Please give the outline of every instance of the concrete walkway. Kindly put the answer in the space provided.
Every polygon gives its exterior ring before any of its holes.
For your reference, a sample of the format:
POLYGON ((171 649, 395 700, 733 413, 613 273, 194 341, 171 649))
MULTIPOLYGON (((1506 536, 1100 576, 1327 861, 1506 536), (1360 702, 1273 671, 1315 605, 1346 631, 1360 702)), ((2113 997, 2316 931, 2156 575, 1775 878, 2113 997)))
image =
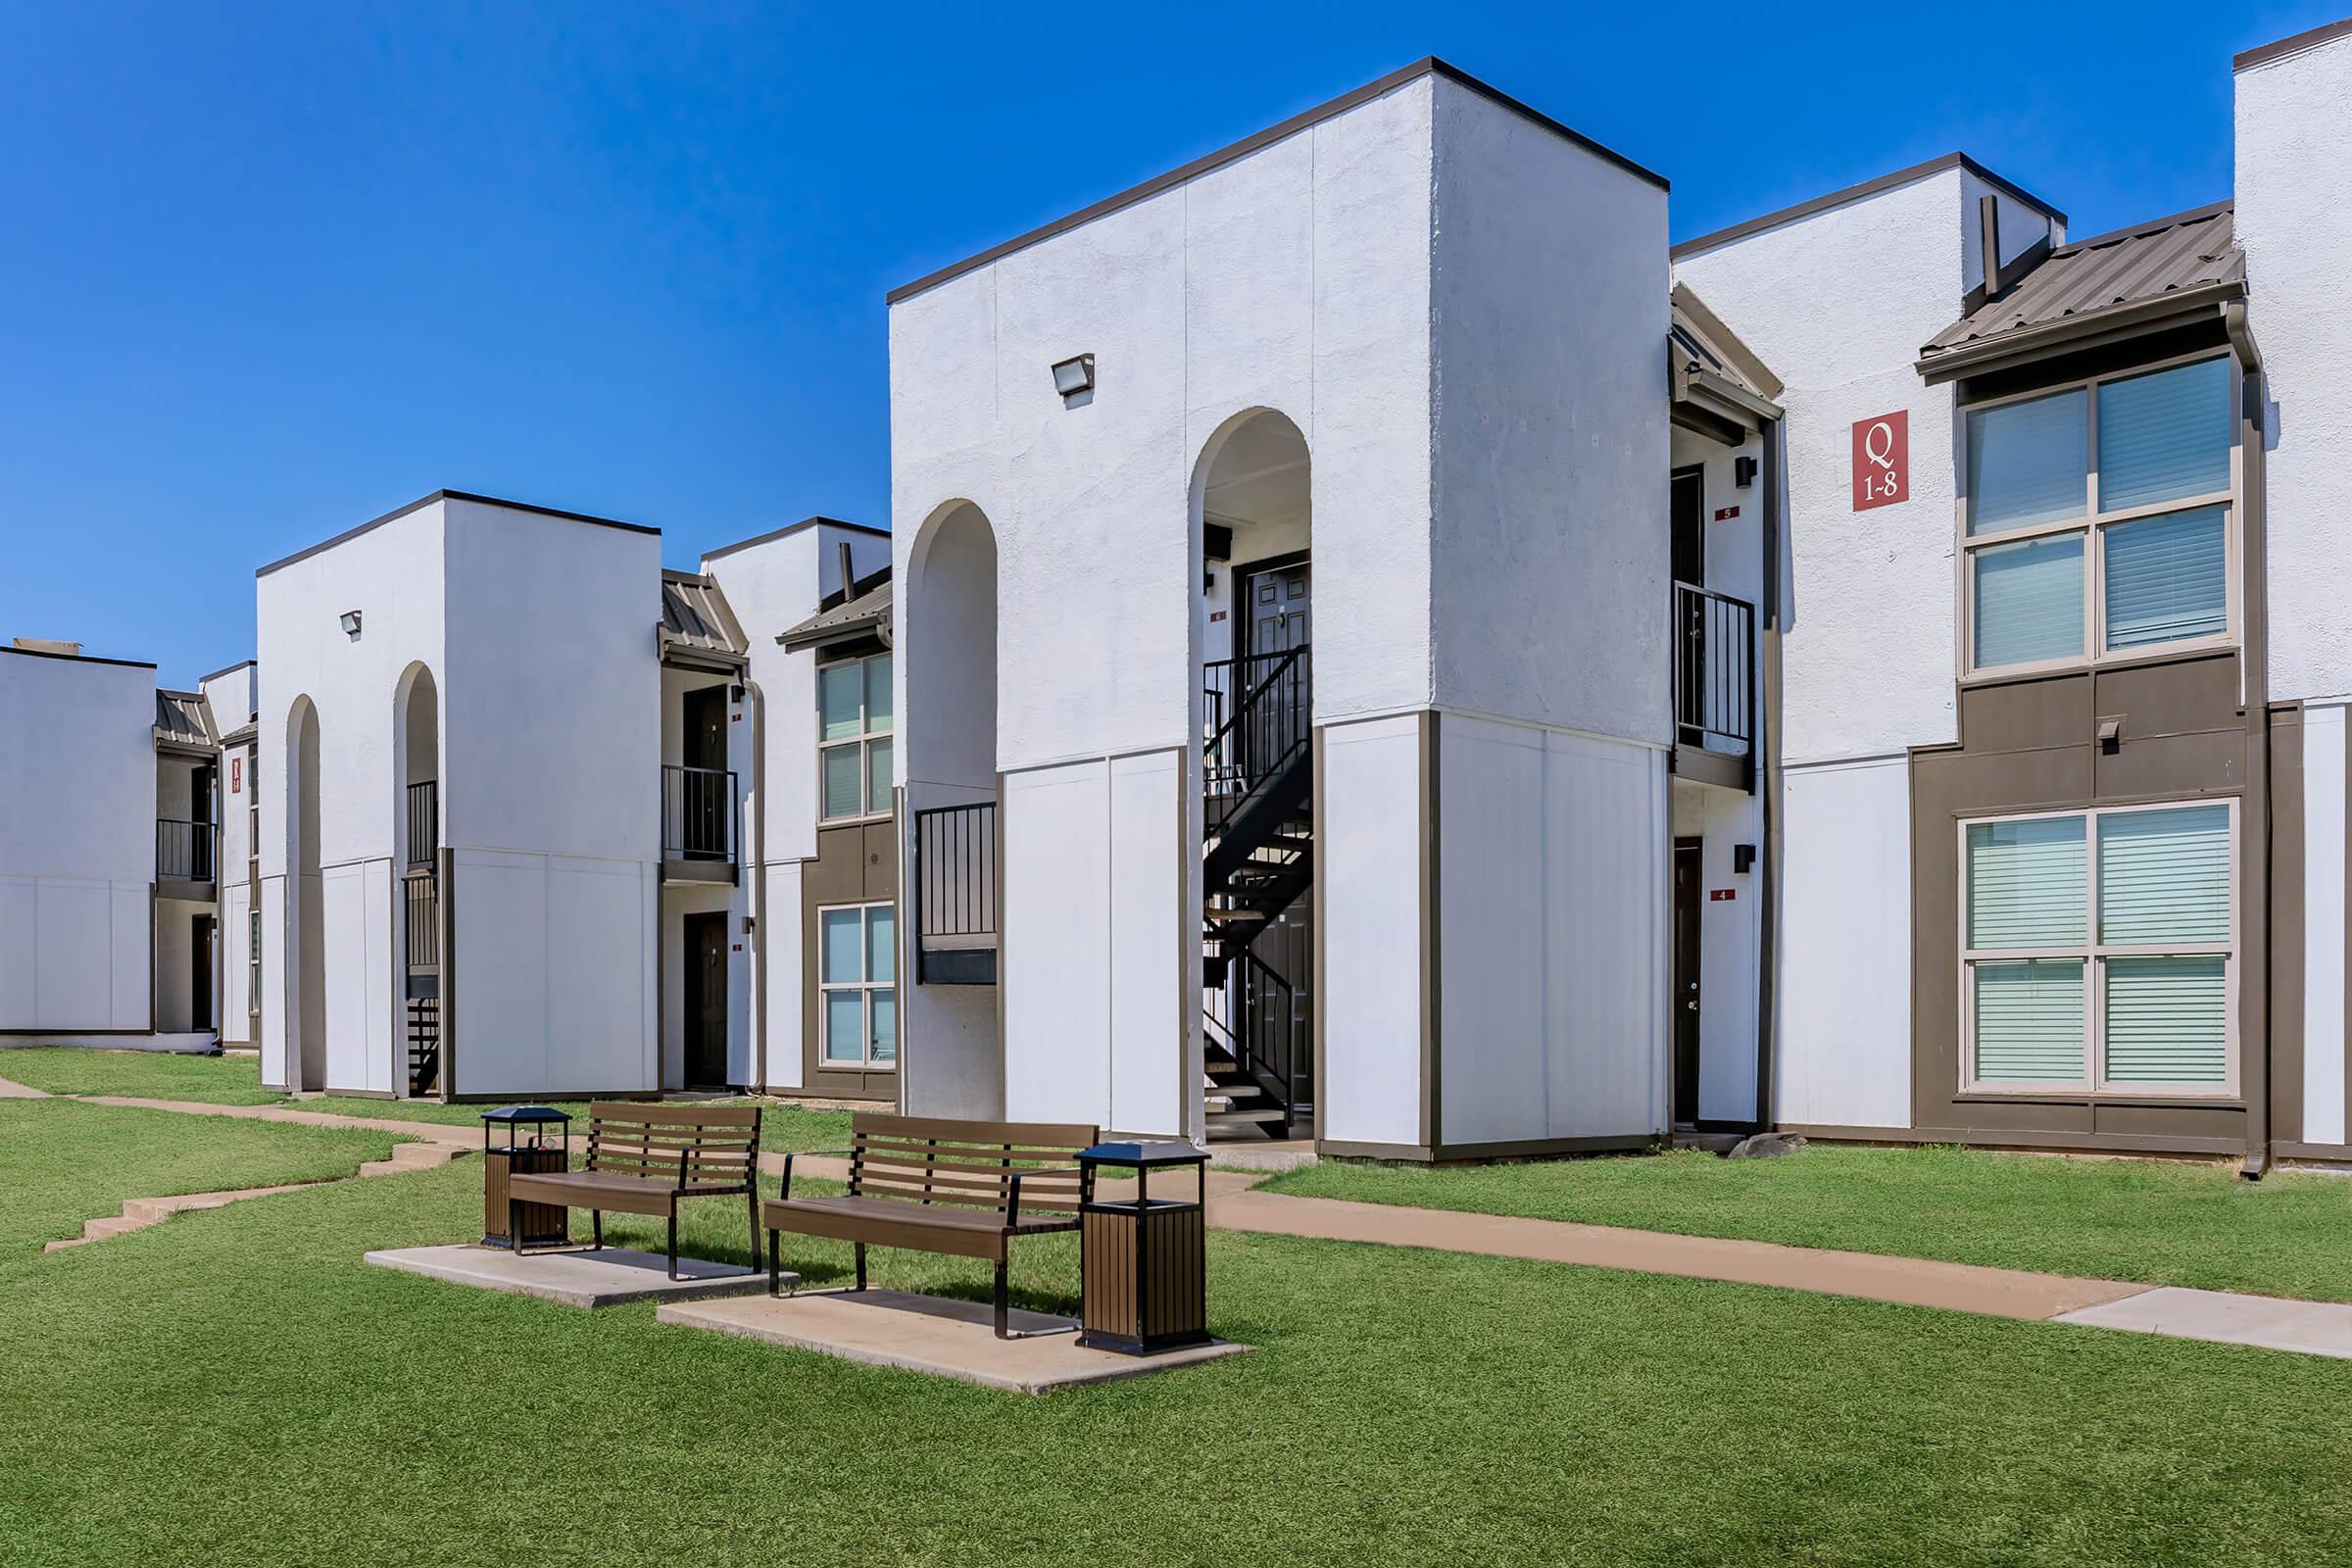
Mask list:
MULTIPOLYGON (((1524 1259, 1754 1285, 2031 1321, 2053 1321, 2352 1359, 2352 1305, 2074 1277, 1933 1260, 1557 1221, 1299 1197, 1255 1191, 1265 1172, 1211 1169, 1207 1175, 1207 1223, 1214 1229, 1524 1259)), ((241 1106, 112 1097, 74 1097, 105 1104, 392 1132, 443 1147, 479 1148, 469 1129, 265 1106, 241 1106)), ((847 1161, 825 1155, 798 1155, 795 1173, 827 1182, 847 1179, 847 1161)), ((783 1154, 769 1152, 760 1159, 765 1173, 780 1174, 783 1154)), ((0 1097, 35 1094, 0 1079, 0 1097)), ((1103 1183, 1102 1196, 1119 1197, 1124 1184, 1103 1183)))

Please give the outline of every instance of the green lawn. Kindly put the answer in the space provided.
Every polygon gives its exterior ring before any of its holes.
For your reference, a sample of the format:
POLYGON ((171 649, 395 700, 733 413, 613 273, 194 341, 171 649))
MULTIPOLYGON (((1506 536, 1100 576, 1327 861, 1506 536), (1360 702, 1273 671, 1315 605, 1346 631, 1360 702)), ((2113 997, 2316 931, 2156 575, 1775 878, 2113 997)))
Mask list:
POLYGON ((0 1100, 0 1258, 80 1233, 83 1221, 118 1214, 123 1200, 343 1178, 352 1175, 362 1162, 384 1158, 397 1138, 387 1134, 306 1127, 278 1127, 257 1122, 73 1102, 0 1100))
POLYGON ((2316 1172, 2277 1172, 2257 1185, 2236 1179, 2233 1166, 2144 1160, 2072 1159, 1944 1148, 1893 1149, 1814 1145, 1782 1159, 1731 1160, 1698 1152, 1533 1163, 1438 1167, 1333 1160, 1276 1178, 1267 1189, 1305 1196, 1534 1217, 1949 1260, 2126 1280, 2352 1301, 2352 1178, 2316 1172))
MULTIPOLYGON (((194 1056, 143 1051, 110 1051, 71 1047, 0 1049, 0 1077, 54 1095, 101 1095, 240 1105, 292 1104, 302 1109, 344 1115, 476 1128, 489 1104, 320 1096, 297 1101, 260 1086, 258 1058, 248 1055, 194 1056)), ((837 1149, 848 1144, 848 1113, 763 1100, 762 1146, 774 1150, 837 1149)), ((585 1131, 587 1102, 541 1101, 579 1119, 578 1131, 585 1131)))
MULTIPOLYGON (((649 1304, 585 1313, 365 1267, 364 1248, 461 1239, 479 1222, 477 1166, 450 1167, 261 1200, 47 1257, 0 1255, 0 1540, 11 1567, 133 1562, 509 1564, 539 1553, 603 1562, 857 1564, 2256 1564, 2335 1561, 2352 1527, 2352 1363, 1604 1271, 1271 1238, 1211 1238, 1211 1320, 1254 1354, 1132 1383, 1028 1398, 656 1324, 649 1304)), ((876 1252, 876 1283, 984 1290, 984 1264, 876 1252)), ((1075 1283, 1070 1252, 1034 1248, 1014 1272, 1029 1300, 1075 1283)), ((688 1229, 706 1247, 730 1234, 731 1204, 704 1204, 688 1229)), ((832 1279, 845 1250, 811 1246, 805 1267, 832 1279)), ((74 1107, 32 1105, 18 1115, 74 1117, 74 1107)))

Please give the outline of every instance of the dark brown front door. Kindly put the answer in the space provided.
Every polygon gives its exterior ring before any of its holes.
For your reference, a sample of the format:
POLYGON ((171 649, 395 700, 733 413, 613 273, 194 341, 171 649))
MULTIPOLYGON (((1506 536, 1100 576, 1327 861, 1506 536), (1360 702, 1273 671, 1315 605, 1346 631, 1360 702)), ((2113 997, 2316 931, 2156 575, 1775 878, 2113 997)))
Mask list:
POLYGON ((1700 1046, 1700 913, 1704 901, 1701 841, 1678 838, 1673 853, 1674 979, 1672 1001, 1674 1023, 1674 1085, 1672 1116, 1677 1125, 1693 1125, 1698 1119, 1700 1046))
POLYGON ((190 1029, 203 1032, 213 1026, 214 995, 214 971, 217 922, 214 915, 193 916, 191 939, 191 1010, 190 1029))
POLYGON ((1308 561, 1300 559, 1278 565, 1242 568, 1248 598, 1247 652, 1255 655, 1284 652, 1308 642, 1310 630, 1310 568, 1308 561))
POLYGON ((685 1031, 684 1077, 690 1089, 727 1086, 727 915, 722 912, 688 913, 683 917, 685 974, 682 1000, 685 1031))
POLYGON ((1705 518, 1703 470, 1695 466, 1673 471, 1670 490, 1671 576, 1674 581, 1698 586, 1705 586, 1705 518))

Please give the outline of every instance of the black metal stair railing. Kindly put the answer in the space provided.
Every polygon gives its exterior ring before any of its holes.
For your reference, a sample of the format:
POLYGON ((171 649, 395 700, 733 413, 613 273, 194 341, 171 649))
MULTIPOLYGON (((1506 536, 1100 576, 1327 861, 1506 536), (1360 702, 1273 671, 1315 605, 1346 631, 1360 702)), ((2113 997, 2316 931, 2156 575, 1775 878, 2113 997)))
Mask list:
POLYGON ((664 859, 728 861, 734 858, 736 838, 737 775, 733 770, 663 764, 662 772, 662 841, 664 859))
POLYGON ((918 984, 992 984, 997 982, 998 918, 997 804, 994 800, 919 810, 913 814, 912 858, 907 884, 911 895, 918 984))
POLYGON ((156 825, 156 869, 159 880, 209 882, 216 880, 216 826, 211 822, 158 817, 156 825))
POLYGON ((1253 793, 1304 754, 1311 734, 1311 668, 1307 644, 1288 650, 1212 662, 1203 666, 1204 730, 1203 790, 1212 834, 1233 818, 1253 793))
POLYGON ((1752 747, 1752 652, 1754 637, 1754 607, 1748 602, 1687 583, 1674 583, 1674 695, 1678 741, 1703 749, 1711 741, 1743 750, 1752 747))

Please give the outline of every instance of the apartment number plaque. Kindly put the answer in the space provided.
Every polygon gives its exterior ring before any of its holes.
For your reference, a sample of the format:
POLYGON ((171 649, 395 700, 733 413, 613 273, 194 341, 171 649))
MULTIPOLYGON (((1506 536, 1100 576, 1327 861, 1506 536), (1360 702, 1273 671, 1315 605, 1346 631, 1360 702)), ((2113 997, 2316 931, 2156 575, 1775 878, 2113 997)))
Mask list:
POLYGON ((1899 411, 1856 421, 1852 426, 1852 511, 1859 512, 1909 500, 1907 411, 1899 411))

